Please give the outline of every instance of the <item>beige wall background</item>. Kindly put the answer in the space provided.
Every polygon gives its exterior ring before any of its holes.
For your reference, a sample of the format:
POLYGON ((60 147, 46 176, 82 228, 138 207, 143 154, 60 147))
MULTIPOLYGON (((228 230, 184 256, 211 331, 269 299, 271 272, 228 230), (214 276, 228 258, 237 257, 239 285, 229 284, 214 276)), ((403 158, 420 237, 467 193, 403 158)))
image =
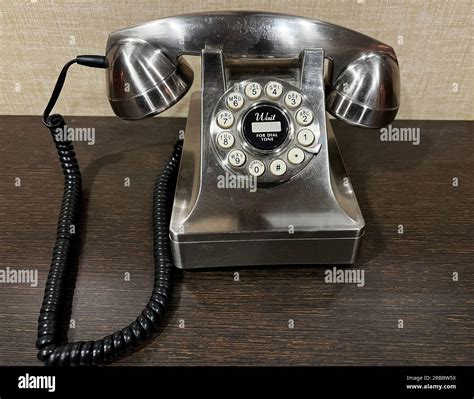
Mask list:
MULTIPOLYGON (((78 54, 103 54, 109 32, 166 16, 192 12, 226 10, 260 10, 293 14, 324 20, 362 32, 392 46, 398 55, 402 81, 402 105, 398 115, 399 119, 473 119, 473 90, 474 86, 472 41, 473 35, 473 1, 367 0, 311 1, 307 0, 263 1, 174 0, 166 1, 141 0, 129 1, 30 0, 26 1, 1 0, 0 29, 0 77, 1 95, 0 114, 41 114, 48 100, 59 72, 64 63, 78 54)), ((71 115, 112 115, 105 93, 104 71, 72 67, 56 111, 71 115)), ((187 116, 188 96, 162 115, 173 116, 187 116)), ((194 89, 198 89, 200 72, 199 59, 191 59, 195 75, 194 89)))

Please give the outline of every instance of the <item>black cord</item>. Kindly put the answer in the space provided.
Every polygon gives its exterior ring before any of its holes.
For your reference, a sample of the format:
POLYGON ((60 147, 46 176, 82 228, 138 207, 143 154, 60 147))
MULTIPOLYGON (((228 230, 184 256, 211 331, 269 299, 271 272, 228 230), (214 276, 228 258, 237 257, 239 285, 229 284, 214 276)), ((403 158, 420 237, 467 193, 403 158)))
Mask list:
POLYGON ((62 308, 66 275, 71 264, 71 254, 75 234, 71 233, 71 226, 76 226, 82 185, 80 170, 71 141, 61 141, 56 133, 66 125, 62 115, 57 114, 49 116, 62 88, 68 68, 78 60, 76 59, 67 63, 62 70, 50 100, 43 115, 43 122, 50 130, 59 156, 65 179, 63 199, 57 229, 57 236, 38 321, 38 337, 36 343, 38 350, 38 358, 48 365, 64 366, 69 365, 95 365, 111 361, 131 350, 140 342, 151 336, 163 318, 170 300, 173 286, 173 272, 174 268, 169 239, 169 228, 170 212, 182 148, 182 141, 177 142, 171 157, 156 181, 153 198, 153 222, 155 271, 153 292, 145 308, 137 318, 124 328, 96 341, 81 341, 63 344, 59 342, 60 336, 59 322, 62 308))
POLYGON ((66 63, 62 69, 58 78, 52 94, 50 99, 43 113, 42 119, 45 126, 49 128, 53 127, 53 124, 48 119, 52 109, 56 103, 64 84, 69 67, 75 63, 86 66, 105 69, 108 68, 108 62, 107 58, 103 56, 93 55, 80 55, 66 63))

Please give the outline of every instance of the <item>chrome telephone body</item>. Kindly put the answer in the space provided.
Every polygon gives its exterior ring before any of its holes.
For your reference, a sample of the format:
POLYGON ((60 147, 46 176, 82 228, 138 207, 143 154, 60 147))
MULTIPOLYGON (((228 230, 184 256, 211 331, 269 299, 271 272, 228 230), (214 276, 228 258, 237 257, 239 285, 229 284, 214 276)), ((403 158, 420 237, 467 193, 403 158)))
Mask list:
POLYGON ((175 264, 182 269, 250 265, 338 264, 355 262, 364 228, 364 221, 341 156, 326 112, 347 123, 362 127, 376 128, 391 123, 399 108, 399 71, 396 57, 392 48, 366 36, 329 23, 281 14, 245 12, 192 14, 162 19, 112 33, 107 44, 109 100, 116 114, 125 119, 140 119, 160 113, 178 101, 192 85, 193 73, 181 55, 200 55, 202 64, 202 90, 192 95, 170 225, 170 235, 175 264), (237 182, 249 183, 239 189, 237 182))

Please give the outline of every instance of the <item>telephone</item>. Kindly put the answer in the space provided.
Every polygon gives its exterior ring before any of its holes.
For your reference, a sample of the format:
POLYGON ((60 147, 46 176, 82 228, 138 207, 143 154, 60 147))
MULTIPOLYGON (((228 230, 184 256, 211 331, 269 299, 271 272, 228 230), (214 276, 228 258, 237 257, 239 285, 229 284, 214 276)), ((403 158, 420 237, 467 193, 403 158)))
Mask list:
POLYGON ((253 12, 224 12, 175 16, 154 21, 110 34, 105 56, 79 56, 64 67, 43 117, 55 140, 66 180, 57 239, 39 322, 38 339, 39 358, 50 364, 89 365, 113 360, 152 334, 165 312, 171 293, 173 267, 185 269, 253 265, 343 264, 355 262, 364 229, 364 220, 342 160, 327 113, 351 125, 377 129, 391 122, 399 109, 400 82, 397 58, 392 48, 362 34, 325 22, 281 14, 253 12), (56 140, 53 133, 65 123, 60 115, 49 115, 59 95, 69 66, 74 63, 106 69, 108 97, 114 113, 122 119, 135 120, 159 114, 177 103, 187 92, 193 81, 193 73, 183 55, 201 56, 202 89, 191 96, 189 112, 183 143, 178 141, 172 156, 157 181, 154 198, 155 287, 146 309, 129 326, 97 341, 60 344, 57 325, 63 278, 74 238, 66 228, 77 219, 77 204, 80 191, 80 172, 71 143, 56 140))

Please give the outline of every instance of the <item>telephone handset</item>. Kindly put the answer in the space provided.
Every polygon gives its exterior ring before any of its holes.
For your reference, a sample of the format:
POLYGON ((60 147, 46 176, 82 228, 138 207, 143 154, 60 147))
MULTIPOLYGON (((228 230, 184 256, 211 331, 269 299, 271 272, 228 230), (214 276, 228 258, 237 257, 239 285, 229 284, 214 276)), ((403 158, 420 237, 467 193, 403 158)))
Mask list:
POLYGON ((97 364, 113 360, 152 334, 165 312, 172 291, 172 274, 175 266, 184 269, 252 265, 336 264, 355 262, 364 228, 364 220, 344 166, 326 111, 348 124, 376 129, 391 122, 399 109, 399 70, 396 56, 392 48, 364 35, 329 23, 281 14, 250 12, 225 12, 221 13, 192 14, 166 18, 112 33, 109 37, 105 56, 79 56, 64 66, 43 117, 44 124, 51 130, 65 175, 65 187, 56 243, 39 321, 37 345, 40 359, 50 364, 97 364), (123 119, 136 120, 159 114, 179 101, 187 92, 193 82, 193 73, 183 55, 201 55, 202 90, 192 95, 183 144, 179 141, 172 156, 157 181, 153 204, 155 283, 153 293, 145 309, 130 325, 100 340, 60 344, 57 329, 63 280, 74 236, 67 227, 75 223, 81 186, 81 177, 71 142, 60 141, 54 133, 66 123, 60 115, 49 115, 59 95, 69 66, 74 63, 106 69, 108 97, 114 112, 123 119))
MULTIPOLYGON (((226 13, 192 14, 166 18, 112 33, 107 44, 107 55, 110 65, 107 82, 110 102, 117 115, 125 119, 139 119, 160 113, 176 103, 188 91, 193 79, 193 72, 181 56, 186 55, 204 56, 206 51, 211 49, 221 51, 225 61, 240 63, 253 59, 277 63, 280 59, 300 59, 305 50, 322 49, 325 57, 330 61, 331 86, 325 100, 328 112, 347 123, 364 127, 381 127, 391 122, 397 113, 399 105, 399 69, 396 56, 392 48, 360 33, 325 22, 281 14, 245 12, 228 12, 226 13)), ((301 70, 314 76, 315 70, 301 70)))

